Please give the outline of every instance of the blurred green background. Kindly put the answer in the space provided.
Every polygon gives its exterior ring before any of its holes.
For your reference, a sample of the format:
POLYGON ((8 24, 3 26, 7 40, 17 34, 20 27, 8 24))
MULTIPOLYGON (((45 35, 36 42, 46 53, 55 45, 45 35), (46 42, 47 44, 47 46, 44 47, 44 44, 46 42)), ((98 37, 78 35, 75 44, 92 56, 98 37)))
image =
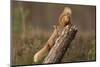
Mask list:
POLYGON ((57 24, 59 16, 65 7, 70 7, 72 10, 72 19, 71 17, 72 24, 74 24, 78 27, 78 31, 76 36, 74 40, 72 42, 70 46, 65 54, 63 60, 62 58, 62 62, 69 62, 86 61, 92 61, 96 60, 96 37, 95 39, 96 35, 95 27, 96 25, 96 7, 94 6, 79 5, 63 4, 46 3, 30 2, 16 1, 12 1, 11 8, 11 21, 12 19, 11 26, 11 35, 12 33, 11 41, 12 45, 11 43, 12 49, 11 47, 12 52, 11 57, 12 58, 11 60, 12 64, 17 65, 35 64, 41 64, 42 62, 42 61, 38 63, 34 63, 33 58, 34 54, 41 49, 48 39, 52 33, 53 29, 53 25, 57 24))

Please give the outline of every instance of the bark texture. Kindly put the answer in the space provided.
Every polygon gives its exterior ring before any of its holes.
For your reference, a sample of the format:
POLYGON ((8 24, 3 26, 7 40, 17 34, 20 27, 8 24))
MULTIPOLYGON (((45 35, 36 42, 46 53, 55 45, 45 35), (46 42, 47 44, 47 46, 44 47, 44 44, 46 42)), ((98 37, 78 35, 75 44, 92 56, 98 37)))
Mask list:
POLYGON ((64 28, 60 35, 56 40, 54 45, 51 49, 47 57, 44 59, 43 64, 48 63, 59 63, 63 57, 65 53, 67 50, 67 49, 69 46, 71 42, 74 38, 77 31, 77 28, 73 25, 68 25, 65 27, 64 28))

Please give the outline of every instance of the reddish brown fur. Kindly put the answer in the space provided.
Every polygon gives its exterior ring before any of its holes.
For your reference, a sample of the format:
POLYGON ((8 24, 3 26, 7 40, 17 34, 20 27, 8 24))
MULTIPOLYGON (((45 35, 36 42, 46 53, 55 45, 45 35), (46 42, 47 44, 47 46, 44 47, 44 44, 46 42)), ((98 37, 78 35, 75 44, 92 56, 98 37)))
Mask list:
POLYGON ((53 45, 54 45, 55 41, 61 32, 62 31, 63 27, 64 27, 69 24, 71 24, 70 20, 71 14, 72 13, 70 8, 66 7, 65 7, 59 18, 58 24, 55 26, 54 27, 55 29, 53 33, 47 42, 41 50, 37 52, 34 56, 34 62, 38 62, 39 61, 46 56, 44 55, 49 52, 53 45), (59 29, 60 31, 58 31, 59 29), (61 30, 60 30, 60 29, 61 29, 61 30))

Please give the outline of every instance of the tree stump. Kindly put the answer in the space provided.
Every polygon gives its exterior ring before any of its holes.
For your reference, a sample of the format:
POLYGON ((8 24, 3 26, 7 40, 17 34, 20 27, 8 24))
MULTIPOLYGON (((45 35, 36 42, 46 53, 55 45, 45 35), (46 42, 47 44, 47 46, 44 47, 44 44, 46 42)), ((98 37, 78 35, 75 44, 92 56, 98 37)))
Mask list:
POLYGON ((73 25, 68 25, 65 27, 64 28, 62 32, 58 38, 56 40, 54 45, 51 49, 49 53, 45 59, 44 58, 43 64, 48 63, 57 63, 61 62, 61 58, 62 59, 64 55, 67 50, 67 49, 69 46, 71 42, 74 38, 77 31, 77 28, 73 25))

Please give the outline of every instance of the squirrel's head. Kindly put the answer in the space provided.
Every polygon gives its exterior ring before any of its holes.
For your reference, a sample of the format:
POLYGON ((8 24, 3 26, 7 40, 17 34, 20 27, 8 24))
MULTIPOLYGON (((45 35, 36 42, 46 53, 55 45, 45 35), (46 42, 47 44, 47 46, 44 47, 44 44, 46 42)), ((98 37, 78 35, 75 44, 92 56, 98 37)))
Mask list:
POLYGON ((67 7, 65 7, 63 11, 64 15, 65 13, 66 15, 71 17, 72 13, 72 12, 71 8, 67 7))
POLYGON ((65 25, 69 24, 70 23, 70 19, 72 14, 72 10, 68 7, 65 7, 61 15, 60 22, 60 24, 65 25))

